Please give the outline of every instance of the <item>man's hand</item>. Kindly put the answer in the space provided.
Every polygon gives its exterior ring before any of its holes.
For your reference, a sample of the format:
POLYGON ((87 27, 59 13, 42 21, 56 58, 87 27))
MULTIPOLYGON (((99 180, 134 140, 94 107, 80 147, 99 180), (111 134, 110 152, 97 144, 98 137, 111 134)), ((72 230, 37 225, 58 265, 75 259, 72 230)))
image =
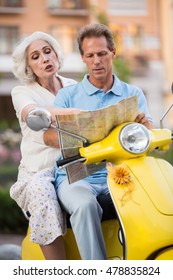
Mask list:
POLYGON ((138 114, 138 115, 135 120, 135 122, 143 124, 146 128, 151 129, 155 128, 154 127, 153 123, 149 121, 145 115, 145 113, 141 112, 143 113, 138 114))

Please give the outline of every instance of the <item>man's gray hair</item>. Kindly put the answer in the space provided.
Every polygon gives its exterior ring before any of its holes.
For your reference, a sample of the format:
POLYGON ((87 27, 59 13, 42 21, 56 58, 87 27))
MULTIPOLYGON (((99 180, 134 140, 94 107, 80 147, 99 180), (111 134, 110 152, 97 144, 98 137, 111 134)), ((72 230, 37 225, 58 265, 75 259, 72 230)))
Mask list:
POLYGON ((30 67, 27 67, 27 49, 32 42, 40 39, 45 41, 52 47, 56 54, 58 59, 60 68, 61 68, 64 59, 62 51, 60 46, 57 40, 50 35, 46 33, 38 31, 33 33, 27 37, 22 40, 17 46, 13 52, 12 56, 13 60, 13 72, 16 77, 20 80, 25 83, 30 83, 36 80, 36 77, 30 67))

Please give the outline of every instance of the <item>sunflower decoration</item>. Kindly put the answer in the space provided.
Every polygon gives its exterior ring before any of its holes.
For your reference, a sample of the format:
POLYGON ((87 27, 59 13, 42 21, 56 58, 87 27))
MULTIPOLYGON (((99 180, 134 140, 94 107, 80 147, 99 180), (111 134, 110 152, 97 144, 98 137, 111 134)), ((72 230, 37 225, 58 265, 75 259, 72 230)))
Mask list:
POLYGON ((116 166, 111 163, 108 163, 106 167, 107 167, 108 172, 110 176, 115 182, 116 183, 123 186, 123 185, 127 184, 132 181, 131 178, 130 174, 126 166, 124 165, 126 164, 123 164, 116 166))
POLYGON ((131 200, 132 200, 132 193, 134 189, 134 185, 131 178, 129 171, 126 165, 125 164, 121 164, 117 166, 116 166, 111 163, 107 163, 107 167, 108 173, 115 183, 119 185, 121 187, 123 187, 124 193, 121 199, 120 198, 122 206, 124 205, 126 201, 131 200))

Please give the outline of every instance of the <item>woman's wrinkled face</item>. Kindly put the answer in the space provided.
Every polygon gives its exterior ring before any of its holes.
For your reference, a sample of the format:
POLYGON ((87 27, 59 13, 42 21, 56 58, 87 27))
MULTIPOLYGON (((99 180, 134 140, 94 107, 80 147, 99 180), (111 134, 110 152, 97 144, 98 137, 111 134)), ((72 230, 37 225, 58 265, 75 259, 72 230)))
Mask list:
POLYGON ((46 78, 53 75, 58 71, 59 67, 59 62, 55 52, 48 42, 47 42, 43 40, 39 39, 32 42, 27 49, 27 63, 37 77, 38 81, 39 80, 46 78))

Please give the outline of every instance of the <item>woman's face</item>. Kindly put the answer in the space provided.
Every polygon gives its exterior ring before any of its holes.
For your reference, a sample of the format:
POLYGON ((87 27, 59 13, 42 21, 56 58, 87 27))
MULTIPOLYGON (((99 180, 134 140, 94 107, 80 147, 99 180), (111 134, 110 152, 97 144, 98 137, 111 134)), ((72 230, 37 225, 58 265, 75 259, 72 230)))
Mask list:
POLYGON ((47 42, 43 40, 39 39, 32 42, 27 49, 27 59, 28 65, 32 70, 37 77, 37 81, 38 80, 46 79, 53 75, 58 71, 59 67, 59 62, 55 52, 48 42, 47 42))

